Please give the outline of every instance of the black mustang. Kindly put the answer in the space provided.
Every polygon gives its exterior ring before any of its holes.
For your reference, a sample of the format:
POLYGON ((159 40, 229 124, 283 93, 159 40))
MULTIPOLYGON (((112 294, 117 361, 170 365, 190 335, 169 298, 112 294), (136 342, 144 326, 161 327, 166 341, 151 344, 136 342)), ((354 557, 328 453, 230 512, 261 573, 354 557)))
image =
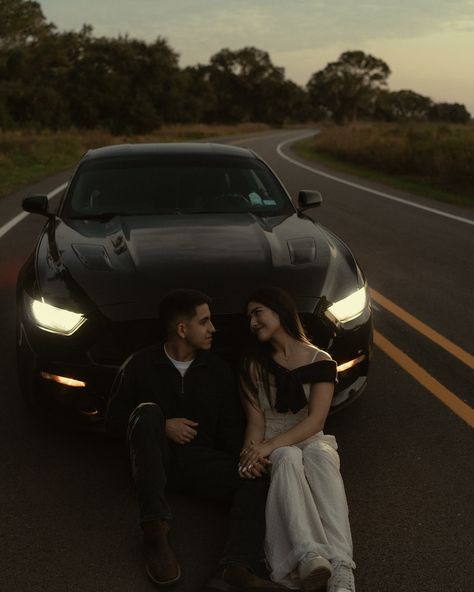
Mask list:
POLYGON ((46 195, 24 199, 24 210, 44 215, 48 218, 33 252, 20 272, 17 287, 18 326, 17 337, 20 384, 27 402, 48 413, 65 415, 82 423, 100 426, 107 397, 115 372, 131 353, 160 339, 162 332, 156 319, 159 301, 170 289, 187 287, 199 289, 213 297, 213 320, 217 329, 213 349, 235 363, 248 327, 242 312, 245 299, 256 286, 275 285, 285 288, 295 297, 304 324, 314 343, 330 352, 339 365, 339 379, 333 403, 336 408, 354 399, 365 388, 372 345, 371 308, 366 279, 346 245, 338 237, 303 214, 303 210, 321 205, 321 195, 314 191, 300 191, 296 209, 278 178, 254 152, 245 149, 213 144, 147 144, 112 146, 89 151, 81 160, 55 213, 49 211, 46 195))

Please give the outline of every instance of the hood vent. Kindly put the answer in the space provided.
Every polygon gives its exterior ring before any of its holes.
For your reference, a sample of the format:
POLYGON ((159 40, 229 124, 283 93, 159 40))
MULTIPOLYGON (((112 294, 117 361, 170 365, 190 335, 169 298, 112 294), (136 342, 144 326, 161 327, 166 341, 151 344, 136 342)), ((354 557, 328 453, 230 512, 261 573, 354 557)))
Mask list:
POLYGON ((306 238, 291 239, 287 241, 291 263, 294 264, 312 263, 316 258, 316 245, 314 239, 310 237, 306 238))
POLYGON ((106 271, 110 270, 112 266, 106 249, 101 245, 72 244, 72 248, 80 261, 87 268, 99 271, 106 271))

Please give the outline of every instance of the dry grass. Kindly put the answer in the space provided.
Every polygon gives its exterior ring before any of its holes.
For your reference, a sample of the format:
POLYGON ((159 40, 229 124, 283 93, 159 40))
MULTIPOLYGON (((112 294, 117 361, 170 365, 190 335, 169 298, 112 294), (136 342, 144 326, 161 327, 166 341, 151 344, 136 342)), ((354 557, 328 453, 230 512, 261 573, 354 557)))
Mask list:
POLYGON ((267 124, 247 123, 238 125, 209 125, 201 124, 164 126, 155 133, 131 136, 122 135, 115 136, 104 130, 56 132, 43 132, 39 133, 30 131, 0 132, 0 198, 33 182, 55 173, 73 166, 87 150, 106 145, 128 142, 159 142, 193 140, 230 135, 254 133, 271 129, 267 124))
POLYGON ((369 167, 383 173, 399 175, 409 179, 417 180, 447 190, 474 196, 474 125, 462 125, 427 123, 390 124, 386 123, 359 123, 342 127, 327 127, 315 138, 313 147, 315 151, 333 156, 345 162, 369 167))

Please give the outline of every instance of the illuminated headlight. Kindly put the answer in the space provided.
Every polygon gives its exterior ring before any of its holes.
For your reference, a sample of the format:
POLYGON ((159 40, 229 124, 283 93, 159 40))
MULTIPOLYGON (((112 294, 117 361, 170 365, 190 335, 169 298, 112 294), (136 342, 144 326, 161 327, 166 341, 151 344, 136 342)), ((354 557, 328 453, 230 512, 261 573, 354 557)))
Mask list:
POLYGON ((53 306, 41 300, 34 299, 25 294, 25 299, 28 313, 31 319, 36 323, 38 327, 46 331, 67 336, 71 335, 87 320, 84 315, 53 306))
POLYGON ((365 287, 362 287, 348 296, 334 303, 325 311, 331 314, 330 315, 340 323, 345 323, 358 317, 365 309, 367 302, 367 292, 365 287))

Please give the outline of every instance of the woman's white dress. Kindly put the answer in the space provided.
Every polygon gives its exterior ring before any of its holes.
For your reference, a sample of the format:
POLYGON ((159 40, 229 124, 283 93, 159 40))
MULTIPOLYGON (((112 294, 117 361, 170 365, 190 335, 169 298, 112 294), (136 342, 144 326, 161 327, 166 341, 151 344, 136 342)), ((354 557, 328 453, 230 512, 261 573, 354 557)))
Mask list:
MULTIPOLYGON (((297 570, 298 564, 313 555, 320 555, 329 560, 341 560, 354 569, 352 557, 352 542, 345 491, 339 468, 340 464, 336 440, 333 435, 325 435, 322 431, 300 443, 275 449, 269 458, 272 462, 271 481, 266 507, 266 531, 265 552, 273 580, 293 589, 300 588, 297 570)), ((270 379, 270 402, 265 392, 263 381, 258 382, 259 402, 265 417, 265 439, 269 439, 289 429, 308 416, 308 406, 303 407, 298 413, 279 413, 274 410, 276 388, 270 379)), ((305 383, 304 390, 308 400, 311 385, 305 383)))

